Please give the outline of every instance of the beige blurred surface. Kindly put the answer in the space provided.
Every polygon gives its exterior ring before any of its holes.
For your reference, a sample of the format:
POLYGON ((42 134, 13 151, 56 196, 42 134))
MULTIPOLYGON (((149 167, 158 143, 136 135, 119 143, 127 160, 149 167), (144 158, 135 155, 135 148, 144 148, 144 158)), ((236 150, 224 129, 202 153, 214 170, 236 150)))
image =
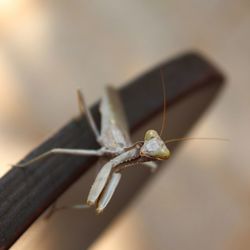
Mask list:
MULTIPOLYGON (((201 51, 216 63, 227 75, 227 87, 215 104, 192 131, 192 136, 212 136, 226 137, 231 139, 229 144, 189 142, 182 147, 172 162, 171 168, 165 170, 148 185, 144 193, 114 224, 91 249, 95 250, 104 249, 202 249, 206 250, 215 249, 250 249, 250 172, 248 154, 249 149, 250 97, 249 72, 250 40, 250 1, 215 0, 209 1, 149 1, 145 0, 135 1, 70 1, 0 0, 0 165, 0 176, 7 172, 9 163, 14 163, 35 146, 46 138, 77 113, 75 89, 80 87, 86 95, 88 103, 92 103, 100 97, 104 83, 111 83, 118 86, 157 63, 188 49, 195 49, 201 51)), ((21 239, 12 248, 16 250, 25 249, 57 249, 55 241, 61 239, 57 232, 49 232, 49 224, 39 219, 21 239)), ((75 235, 81 235, 80 228, 76 226, 74 231, 65 229, 65 234, 69 239, 69 246, 75 235)), ((74 187, 60 200, 62 204, 69 202, 74 187)), ((73 215, 69 228, 73 228, 79 216, 73 215)), ((79 194, 80 201, 85 194, 79 194)))

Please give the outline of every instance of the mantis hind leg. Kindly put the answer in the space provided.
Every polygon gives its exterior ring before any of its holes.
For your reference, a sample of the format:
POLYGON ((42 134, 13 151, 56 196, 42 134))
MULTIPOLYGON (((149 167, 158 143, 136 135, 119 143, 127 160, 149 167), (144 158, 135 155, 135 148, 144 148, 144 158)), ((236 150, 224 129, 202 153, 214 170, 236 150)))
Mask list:
POLYGON ((97 128, 96 124, 90 111, 90 110, 86 104, 84 97, 81 91, 78 88, 77 92, 78 102, 79 108, 81 115, 86 114, 86 117, 94 134, 95 134, 96 139, 101 146, 103 146, 102 139, 101 141, 100 133, 97 128))
POLYGON ((72 209, 77 210, 81 210, 85 209, 90 208, 90 206, 86 204, 78 204, 70 206, 66 206, 56 207, 56 203, 55 201, 52 205, 45 218, 48 219, 57 212, 64 210, 70 210, 72 209))

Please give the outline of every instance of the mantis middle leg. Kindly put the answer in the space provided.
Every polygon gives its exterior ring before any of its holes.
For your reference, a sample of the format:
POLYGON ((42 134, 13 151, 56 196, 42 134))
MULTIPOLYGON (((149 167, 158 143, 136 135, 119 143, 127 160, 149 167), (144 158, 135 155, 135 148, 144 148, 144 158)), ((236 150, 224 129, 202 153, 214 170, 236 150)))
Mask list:
POLYGON ((31 164, 46 158, 52 155, 57 154, 73 155, 86 156, 102 156, 105 152, 103 149, 103 148, 97 150, 93 150, 75 149, 70 149, 58 148, 54 148, 34 158, 29 161, 22 163, 20 163, 13 166, 20 167, 25 167, 31 164))

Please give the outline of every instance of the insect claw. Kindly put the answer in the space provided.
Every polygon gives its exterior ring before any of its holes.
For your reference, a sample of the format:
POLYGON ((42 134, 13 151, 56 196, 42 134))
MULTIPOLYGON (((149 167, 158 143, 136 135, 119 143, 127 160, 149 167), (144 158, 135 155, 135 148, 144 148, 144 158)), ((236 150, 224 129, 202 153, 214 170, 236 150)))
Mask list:
POLYGON ((99 215, 104 212, 102 211, 105 209, 97 208, 96 210, 96 214, 99 215))

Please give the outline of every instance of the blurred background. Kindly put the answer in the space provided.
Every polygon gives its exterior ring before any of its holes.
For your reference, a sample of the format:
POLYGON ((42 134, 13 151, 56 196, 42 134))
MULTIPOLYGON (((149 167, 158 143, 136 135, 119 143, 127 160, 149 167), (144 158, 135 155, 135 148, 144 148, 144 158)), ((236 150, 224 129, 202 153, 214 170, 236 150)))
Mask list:
MULTIPOLYGON (((91 248, 92 250, 109 249, 177 249, 228 249, 250 250, 250 172, 247 154, 249 150, 250 94, 249 76, 250 36, 250 2, 246 0, 181 1, 177 0, 155 1, 142 0, 136 1, 124 1, 106 0, 100 1, 0 0, 0 176, 9 170, 9 164, 16 162, 35 146, 39 144, 78 113, 74 91, 79 87, 83 90, 90 105, 100 98, 105 82, 119 86, 160 62, 187 50, 194 49, 204 54, 223 70, 227 77, 227 86, 212 107, 200 121, 192 131, 192 136, 221 137, 231 138, 229 143, 193 142, 186 143, 178 152, 178 157, 174 157, 171 168, 165 170, 150 183, 142 194, 130 208, 125 211, 91 248)), ((47 223, 39 219, 12 248, 16 250, 25 249, 35 249, 40 244, 41 249, 57 249, 47 223)), ((67 232, 70 241, 82 232, 76 231, 67 232)))

